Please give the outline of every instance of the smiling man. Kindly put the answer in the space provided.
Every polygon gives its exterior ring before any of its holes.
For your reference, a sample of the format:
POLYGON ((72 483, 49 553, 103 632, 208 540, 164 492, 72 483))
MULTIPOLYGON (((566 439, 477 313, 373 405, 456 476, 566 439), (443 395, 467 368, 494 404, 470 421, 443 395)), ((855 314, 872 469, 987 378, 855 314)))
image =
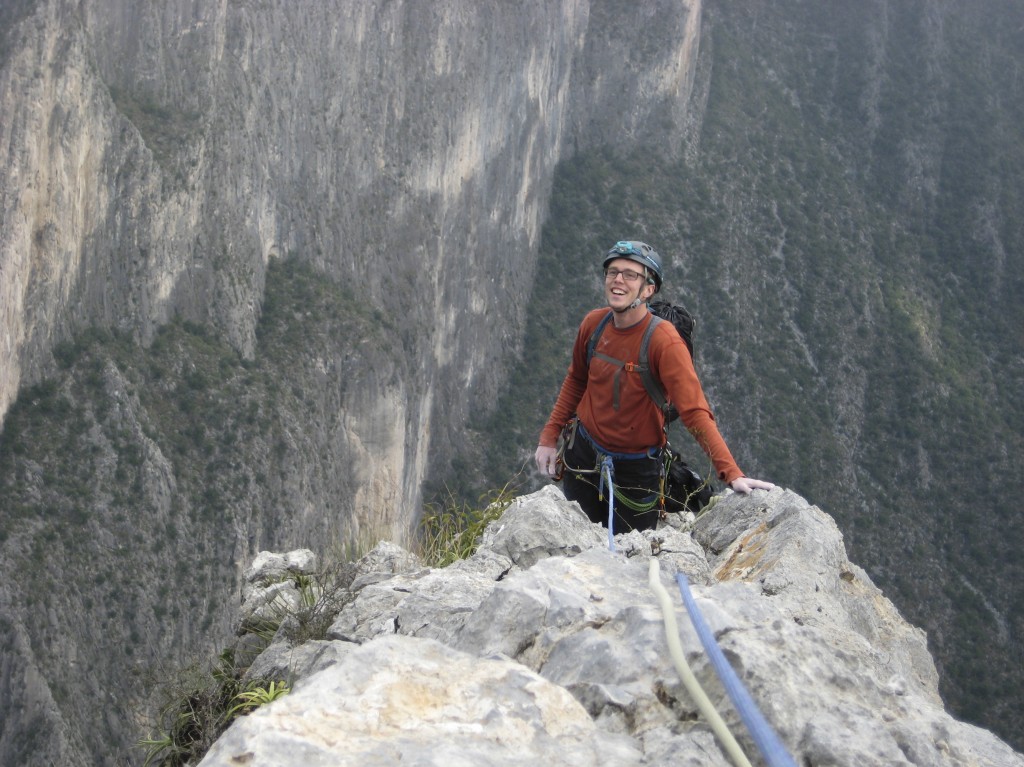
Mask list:
MULTIPOLYGON (((542 431, 534 459, 540 471, 550 477, 561 476, 566 497, 577 502, 592 521, 609 525, 608 498, 613 498, 614 531, 655 528, 660 515, 663 461, 661 455, 667 439, 663 412, 649 396, 641 378, 641 346, 647 327, 654 320, 647 303, 661 288, 663 273, 661 257, 650 245, 637 241, 618 241, 603 260, 606 308, 592 310, 584 317, 575 340, 572 359, 552 413, 542 431)), ((746 477, 736 463, 716 425, 686 345, 670 322, 659 322, 650 336, 647 358, 650 369, 691 434, 710 458, 719 479, 738 492, 748 493, 755 489, 772 489, 773 484, 746 477)))

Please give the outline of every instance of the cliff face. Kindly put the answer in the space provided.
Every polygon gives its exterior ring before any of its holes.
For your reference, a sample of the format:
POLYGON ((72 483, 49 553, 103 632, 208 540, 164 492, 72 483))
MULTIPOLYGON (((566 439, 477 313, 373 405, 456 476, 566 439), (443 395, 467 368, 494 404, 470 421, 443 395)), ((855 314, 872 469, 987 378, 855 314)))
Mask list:
POLYGON ((147 658, 185 657, 223 635, 234 611, 216 596, 257 549, 316 538, 345 540, 379 530, 404 539, 432 467, 445 467, 472 413, 491 409, 521 335, 553 170, 559 159, 598 143, 651 144, 671 153, 678 143, 697 50, 701 3, 652 1, 631 6, 609 1, 514 5, 500 2, 164 3, 40 1, 6 6, 0 82, 0 414, 5 422, 2 632, 13 652, 3 671, 1 758, 77 764, 110 762, 137 737, 147 658), (190 617, 159 579, 166 576, 203 594, 190 617))
POLYGON ((600 142, 654 141, 671 148, 690 85, 700 14, 700 4, 646 3, 637 11, 659 34, 654 42, 622 19, 615 3, 564 2, 525 10, 501 4, 334 3, 299 9, 287 4, 246 3, 199 7, 185 2, 140 9, 136 3, 46 3, 38 5, 11 33, 0 98, 4 106, 3 232, 4 357, 0 412, 5 412, 22 380, 32 382, 48 369, 52 344, 91 324, 127 329, 146 342, 172 315, 213 322, 242 354, 251 357, 267 259, 293 254, 357 288, 368 303, 402 313, 417 327, 416 364, 438 388, 467 391, 472 399, 447 417, 456 423, 503 378, 494 349, 517 338, 554 164, 568 149, 600 142))

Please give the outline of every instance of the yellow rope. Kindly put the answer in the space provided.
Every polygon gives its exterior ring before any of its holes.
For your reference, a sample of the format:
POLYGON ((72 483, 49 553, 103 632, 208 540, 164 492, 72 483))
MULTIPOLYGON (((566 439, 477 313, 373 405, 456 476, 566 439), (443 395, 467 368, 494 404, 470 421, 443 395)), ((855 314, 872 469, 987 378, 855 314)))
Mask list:
POLYGON ((691 670, 686 660, 679 637, 674 608, 669 594, 660 581, 660 574, 658 562, 654 556, 649 559, 649 584, 659 603, 663 616, 667 642, 674 665, 683 683, 703 717, 708 721, 715 735, 737 767, 752 767, 732 733, 711 702, 691 670))

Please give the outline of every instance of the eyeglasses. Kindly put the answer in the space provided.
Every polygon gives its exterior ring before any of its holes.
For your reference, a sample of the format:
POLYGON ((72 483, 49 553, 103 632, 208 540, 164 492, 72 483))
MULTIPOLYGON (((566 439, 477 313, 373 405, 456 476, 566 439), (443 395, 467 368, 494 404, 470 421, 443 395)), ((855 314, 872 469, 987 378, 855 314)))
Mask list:
POLYGON ((614 281, 620 274, 626 282, 633 283, 640 279, 644 278, 645 274, 630 270, 625 270, 614 268, 607 268, 605 271, 605 277, 606 281, 614 281))

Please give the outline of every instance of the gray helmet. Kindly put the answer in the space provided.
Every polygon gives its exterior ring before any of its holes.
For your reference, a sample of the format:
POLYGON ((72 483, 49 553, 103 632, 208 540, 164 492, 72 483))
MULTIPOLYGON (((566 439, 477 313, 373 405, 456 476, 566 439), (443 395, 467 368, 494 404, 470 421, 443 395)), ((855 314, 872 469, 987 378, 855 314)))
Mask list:
POLYGON ((652 247, 645 243, 638 241, 619 241, 607 253, 603 263, 603 268, 607 268, 609 263, 618 258, 623 258, 631 260, 639 264, 649 270, 657 292, 660 291, 663 278, 661 257, 652 247))

